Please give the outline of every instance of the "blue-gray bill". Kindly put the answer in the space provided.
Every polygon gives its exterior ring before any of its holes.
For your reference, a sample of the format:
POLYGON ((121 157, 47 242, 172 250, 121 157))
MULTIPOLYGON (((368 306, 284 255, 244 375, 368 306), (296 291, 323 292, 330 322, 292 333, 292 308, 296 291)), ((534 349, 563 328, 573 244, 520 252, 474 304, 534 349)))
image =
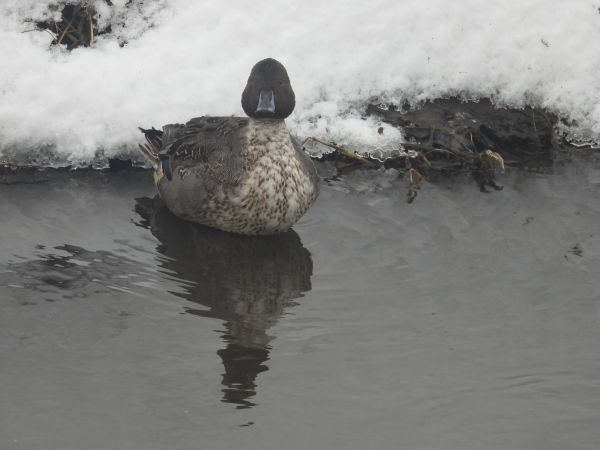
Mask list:
POLYGON ((273 114, 275 111, 275 101, 274 94, 272 90, 261 90, 260 92, 258 105, 256 111, 258 113, 268 113, 273 114))

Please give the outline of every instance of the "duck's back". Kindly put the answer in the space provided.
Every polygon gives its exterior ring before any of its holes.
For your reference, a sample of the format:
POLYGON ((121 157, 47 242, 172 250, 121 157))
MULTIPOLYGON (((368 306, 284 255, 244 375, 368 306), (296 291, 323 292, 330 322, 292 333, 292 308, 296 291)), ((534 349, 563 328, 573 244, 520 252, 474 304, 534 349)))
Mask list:
POLYGON ((171 211, 182 218, 198 222, 198 218, 204 215, 214 197, 218 198, 236 186, 241 175, 243 160, 244 128, 248 126, 249 119, 240 117, 200 117, 189 120, 185 125, 177 124, 163 126, 162 143, 160 154, 163 163, 158 172, 157 186, 161 196, 171 211))
POLYGON ((169 162, 170 178, 175 174, 179 175, 179 179, 186 179, 192 167, 201 172, 206 169, 209 176, 203 178, 203 183, 208 191, 213 190, 216 185, 226 185, 234 181, 241 169, 245 135, 244 129, 248 126, 249 119, 241 117, 204 117, 192 118, 185 125, 177 124, 163 126, 161 156, 169 162))
POLYGON ((236 117, 201 117, 190 120, 186 125, 168 125, 163 128, 161 152, 162 165, 158 172, 157 185, 161 196, 170 210, 182 218, 227 231, 248 234, 271 233, 288 229, 299 219, 314 201, 318 192, 318 178, 312 162, 292 140, 283 120, 258 120, 236 117))

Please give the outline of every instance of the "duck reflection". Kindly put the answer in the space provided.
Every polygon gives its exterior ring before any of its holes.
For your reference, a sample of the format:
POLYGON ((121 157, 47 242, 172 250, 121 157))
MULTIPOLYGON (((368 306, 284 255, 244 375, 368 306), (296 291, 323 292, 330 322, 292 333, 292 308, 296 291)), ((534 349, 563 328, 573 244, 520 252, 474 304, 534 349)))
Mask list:
POLYGON ((237 404, 240 409, 255 405, 249 399, 256 394, 256 376, 269 368, 264 364, 269 358, 271 336, 266 333, 283 313, 285 308, 294 304, 293 300, 311 289, 312 262, 310 254, 303 246, 298 235, 293 231, 271 236, 242 236, 226 233, 181 220, 170 213, 160 199, 156 198, 141 198, 136 200, 136 210, 142 218, 140 225, 147 227, 160 242, 157 250, 165 256, 159 264, 165 269, 173 272, 180 278, 189 282, 184 285, 184 292, 176 294, 205 308, 186 308, 187 313, 224 320, 227 332, 222 336, 225 347, 217 352, 223 361, 225 372, 223 376, 223 401, 237 404))

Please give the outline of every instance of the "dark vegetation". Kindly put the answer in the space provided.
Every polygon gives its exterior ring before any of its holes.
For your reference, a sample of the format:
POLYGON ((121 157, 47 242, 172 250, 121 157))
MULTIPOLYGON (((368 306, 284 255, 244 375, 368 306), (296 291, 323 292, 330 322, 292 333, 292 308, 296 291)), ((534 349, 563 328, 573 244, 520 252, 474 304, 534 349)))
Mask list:
POLYGON ((482 192, 489 192, 488 187, 498 190, 503 188, 496 183, 496 173, 504 171, 505 166, 509 166, 538 171, 550 169, 557 161, 565 158, 576 148, 558 134, 558 116, 543 109, 527 107, 522 109, 497 107, 488 99, 464 102, 457 97, 430 101, 413 108, 408 103, 401 106, 369 104, 366 115, 377 116, 381 121, 402 129, 408 142, 403 143, 405 153, 382 160, 309 137, 305 142, 315 141, 330 147, 334 150, 317 159, 323 162, 327 161, 335 165, 338 175, 358 169, 397 169, 402 173, 408 184, 407 200, 411 202, 415 198, 419 184, 425 179, 432 180, 440 177, 469 173, 482 192))
POLYGON ((99 30, 95 16, 95 11, 93 7, 79 4, 68 4, 63 7, 61 14, 61 20, 57 22, 52 19, 35 23, 39 29, 48 30, 54 37, 50 45, 55 45, 64 44, 68 50, 83 46, 87 47, 92 44, 96 36, 110 32, 110 28, 99 30))
MULTIPOLYGON (((68 51, 80 47, 87 47, 91 46, 98 36, 115 34, 121 48, 128 42, 118 33, 114 33, 110 24, 104 27, 99 27, 97 18, 98 14, 91 2, 84 0, 74 0, 63 4, 57 4, 51 5, 51 12, 60 11, 60 19, 57 21, 52 18, 41 21, 36 21, 35 25, 37 29, 46 31, 52 35, 51 45, 64 45, 68 51)), ((143 1, 128 0, 125 5, 125 10, 134 14, 138 13, 143 1)), ((107 7, 113 7, 113 3, 109 0, 103 0, 107 7)), ((125 22, 125 18, 121 18, 120 25, 124 26, 125 22)), ((148 27, 152 27, 152 23, 148 17, 148 27)))

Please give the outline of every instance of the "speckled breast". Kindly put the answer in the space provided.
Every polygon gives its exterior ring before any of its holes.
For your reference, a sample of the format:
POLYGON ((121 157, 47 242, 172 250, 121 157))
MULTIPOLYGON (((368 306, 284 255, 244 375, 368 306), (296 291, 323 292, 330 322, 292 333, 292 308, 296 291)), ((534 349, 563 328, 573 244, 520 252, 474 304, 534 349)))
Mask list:
POLYGON ((227 199, 221 205, 218 217, 214 217, 216 227, 229 231, 246 234, 265 234, 287 230, 302 217, 315 200, 318 194, 316 171, 310 160, 295 149, 289 133, 283 121, 263 121, 250 122, 246 134, 246 143, 244 153, 244 175, 240 180, 238 187, 227 195, 227 199))

